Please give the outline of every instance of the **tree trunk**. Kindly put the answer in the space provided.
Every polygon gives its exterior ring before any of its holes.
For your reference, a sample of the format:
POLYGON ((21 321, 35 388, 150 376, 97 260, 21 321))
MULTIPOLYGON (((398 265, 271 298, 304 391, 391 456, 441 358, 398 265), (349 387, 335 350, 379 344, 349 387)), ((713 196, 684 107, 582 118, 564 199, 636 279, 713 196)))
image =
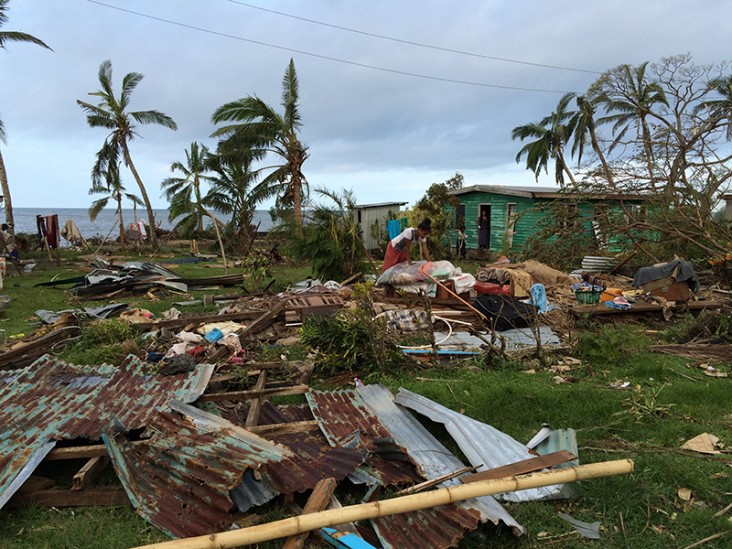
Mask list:
POLYGON ((215 231, 220 248, 221 253, 224 264, 224 273, 227 274, 227 262, 223 242, 220 233, 218 223, 219 223, 216 217, 211 214, 206 208, 204 210, 207 216, 210 217, 213 223, 215 231))
POLYGON ((125 248, 125 231, 123 219, 122 207, 121 196, 121 192, 117 199, 118 204, 117 208, 118 218, 120 229, 120 237, 119 235, 121 249, 124 250, 125 248))
POLYGON ((591 144, 601 163, 608 184, 614 191, 615 189, 614 179, 608 163, 599 145, 596 134, 595 130, 594 125, 591 125, 589 129, 591 140, 591 144))
POLYGON ((302 232, 303 219, 302 216, 302 184, 301 179, 298 173, 292 175, 291 183, 293 194, 293 206, 296 232, 299 236, 302 232))
POLYGON ((154 214, 146 189, 132 161, 127 145, 123 140, 122 147, 125 160, 139 187, 148 215, 148 219, 151 245, 155 246, 157 244, 156 229, 154 214))
POLYGON ((0 151, 0 185, 4 199, 4 203, 6 214, 6 222, 8 226, 8 231, 11 236, 15 235, 13 212, 11 196, 7 178, 7 174, 2 155, 0 151))

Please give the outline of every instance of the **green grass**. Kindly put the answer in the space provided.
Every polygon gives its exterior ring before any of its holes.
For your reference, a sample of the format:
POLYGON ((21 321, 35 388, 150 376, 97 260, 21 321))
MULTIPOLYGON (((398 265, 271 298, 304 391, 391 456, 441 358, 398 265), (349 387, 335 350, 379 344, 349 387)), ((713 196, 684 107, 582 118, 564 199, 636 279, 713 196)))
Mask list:
MULTIPOLYGON (((478 359, 424 370, 402 369, 372 376, 368 381, 384 383, 392 389, 406 388, 491 425, 525 443, 545 422, 556 428, 576 429, 582 463, 628 458, 635 460, 635 472, 631 475, 585 481, 578 485, 579 497, 573 500, 506 504, 507 510, 528 529, 528 535, 518 539, 505 528, 486 527, 466 537, 460 547, 565 547, 652 548, 683 547, 711 535, 732 529, 729 513, 716 519, 713 515, 732 501, 732 472, 730 455, 712 456, 683 453, 679 448, 684 441, 703 432, 713 433, 728 445, 732 444, 732 402, 729 397, 731 379, 709 378, 686 360, 649 352, 649 343, 640 329, 588 327, 581 335, 577 355, 583 362, 569 373, 574 383, 556 385, 551 372, 526 373, 524 363, 515 361, 486 364, 478 359), (583 521, 601 521, 603 539, 599 543, 582 540, 556 515, 561 510, 583 521), (693 490, 694 504, 688 507, 676 494, 681 487, 693 490), (620 390, 610 387, 617 380, 627 381, 630 387, 620 390), (437 381, 419 381, 418 377, 437 381)), ((31 507, 0 511, 0 548, 89 547, 121 548, 167 539, 128 508, 50 509, 31 507)), ((6 280, 7 293, 15 292, 17 298, 2 324, 20 331, 31 330, 32 311, 38 308, 54 309, 75 306, 67 293, 57 289, 34 290, 31 285, 59 273, 66 277, 78 273, 75 265, 63 265, 61 269, 43 268, 22 279, 15 277, 6 280)), ((101 357, 88 349, 103 347, 110 352, 131 334, 114 322, 85 329, 78 343, 67 348, 64 355, 93 362, 101 357)), ((310 272, 307 266, 272 268, 279 290, 291 282, 304 279, 310 272)), ((260 348, 258 360, 269 360, 284 354, 291 360, 301 359, 309 351, 302 345, 287 349, 275 347, 260 348)), ((143 297, 130 298, 130 302, 158 313, 185 296, 170 296, 153 303, 143 297)), ((186 264, 177 270, 186 275, 222 274, 222 270, 186 264)), ((284 513, 277 502, 261 511, 265 520, 281 519, 284 513)), ((448 447, 460 453, 441 426, 427 423, 448 447)), ((322 378, 313 380, 314 387, 339 390, 344 387, 322 378)), ((730 547, 731 536, 706 543, 703 548, 730 547)), ((355 503, 354 491, 343 485, 338 490, 346 490, 344 500, 355 503)), ((722 370, 732 373, 731 364, 717 365, 722 370)), ((302 402, 302 396, 288 397, 287 402, 302 402)), ((280 547, 282 542, 272 542, 259 547, 280 547)))

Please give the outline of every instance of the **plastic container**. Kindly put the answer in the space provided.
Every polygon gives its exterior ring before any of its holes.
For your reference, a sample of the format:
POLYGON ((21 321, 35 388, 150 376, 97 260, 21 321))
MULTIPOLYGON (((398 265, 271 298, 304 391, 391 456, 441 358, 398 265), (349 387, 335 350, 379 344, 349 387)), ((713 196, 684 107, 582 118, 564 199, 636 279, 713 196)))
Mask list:
POLYGON ((585 305, 595 305, 599 303, 601 295, 601 292, 598 292, 590 290, 576 290, 575 295, 578 303, 585 305))

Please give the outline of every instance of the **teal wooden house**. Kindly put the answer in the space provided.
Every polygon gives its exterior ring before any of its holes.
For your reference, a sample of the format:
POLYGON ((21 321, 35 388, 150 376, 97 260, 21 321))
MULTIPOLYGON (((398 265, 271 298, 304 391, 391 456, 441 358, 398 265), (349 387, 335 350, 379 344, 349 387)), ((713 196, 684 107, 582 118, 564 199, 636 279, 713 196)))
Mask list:
MULTIPOLYGON (((588 238, 602 238, 600 231, 602 220, 614 215, 622 215, 631 208, 644 208, 645 197, 638 195, 626 195, 573 192, 550 187, 474 185, 449 192, 459 201, 454 212, 455 227, 464 226, 467 239, 467 249, 478 249, 478 220, 484 210, 490 220, 490 250, 496 252, 506 250, 519 251, 533 234, 540 230, 542 219, 547 215, 547 206, 559 201, 571 210, 575 208, 578 227, 587 233, 588 238)), ((604 242, 609 251, 621 251, 621 244, 617 242, 604 242)), ((455 231, 450 239, 455 242, 455 231)))

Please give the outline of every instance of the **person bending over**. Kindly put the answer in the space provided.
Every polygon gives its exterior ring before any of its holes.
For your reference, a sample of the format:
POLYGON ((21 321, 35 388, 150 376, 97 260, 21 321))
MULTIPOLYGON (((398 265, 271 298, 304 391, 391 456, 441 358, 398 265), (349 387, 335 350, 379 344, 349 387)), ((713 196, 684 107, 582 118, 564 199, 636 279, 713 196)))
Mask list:
POLYGON ((417 228, 408 228, 393 239, 388 244, 382 269, 382 272, 399 263, 407 261, 410 266, 411 264, 410 248, 413 241, 418 239, 422 249, 424 258, 430 262, 430 257, 427 245, 427 237, 431 230, 431 220, 427 218, 419 224, 417 228))

